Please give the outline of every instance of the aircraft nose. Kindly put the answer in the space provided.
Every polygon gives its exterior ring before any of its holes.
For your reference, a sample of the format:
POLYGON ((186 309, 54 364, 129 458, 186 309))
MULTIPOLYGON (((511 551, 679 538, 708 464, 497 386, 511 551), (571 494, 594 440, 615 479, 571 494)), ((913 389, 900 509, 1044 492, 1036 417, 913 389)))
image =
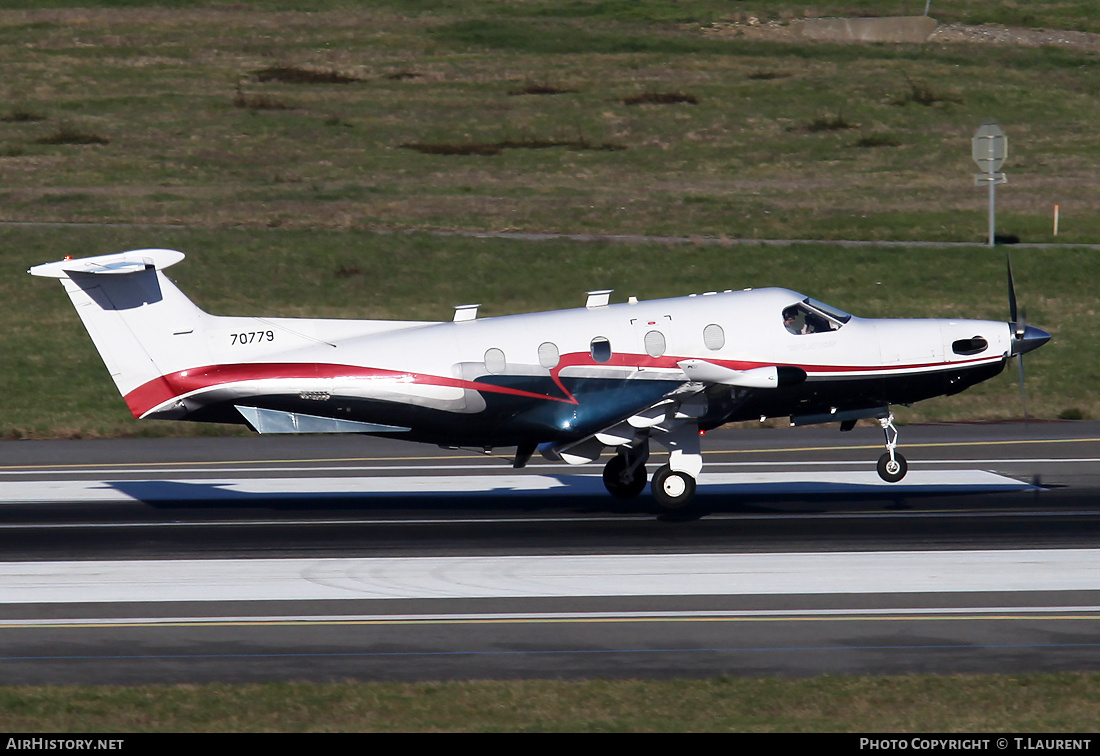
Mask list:
POLYGON ((1026 326, 1022 335, 1017 338, 1014 336, 1012 343, 1012 356, 1023 354, 1034 350, 1044 345, 1052 338, 1051 334, 1039 328, 1029 325, 1026 326))

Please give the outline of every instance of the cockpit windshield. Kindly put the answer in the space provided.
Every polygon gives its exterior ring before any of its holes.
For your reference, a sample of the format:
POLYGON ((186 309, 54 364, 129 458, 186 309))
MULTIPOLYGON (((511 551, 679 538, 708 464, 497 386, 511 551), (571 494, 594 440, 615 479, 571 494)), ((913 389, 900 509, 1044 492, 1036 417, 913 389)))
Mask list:
POLYGON ((807 334, 838 330, 851 319, 852 315, 818 301, 807 297, 801 302, 783 309, 784 326, 792 333, 797 334, 807 334))

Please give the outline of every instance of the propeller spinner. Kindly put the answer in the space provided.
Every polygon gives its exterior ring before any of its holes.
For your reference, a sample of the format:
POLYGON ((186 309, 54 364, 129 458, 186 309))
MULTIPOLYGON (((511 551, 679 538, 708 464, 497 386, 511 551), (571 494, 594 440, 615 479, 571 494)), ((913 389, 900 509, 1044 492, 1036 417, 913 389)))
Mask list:
POLYGON ((1048 342, 1051 338, 1051 334, 1041 329, 1026 324, 1026 311, 1018 309, 1010 256, 1007 260, 1009 302, 1010 308, 1010 324, 1013 334, 1013 340, 1011 346, 1011 356, 1018 356, 1038 348, 1048 342))

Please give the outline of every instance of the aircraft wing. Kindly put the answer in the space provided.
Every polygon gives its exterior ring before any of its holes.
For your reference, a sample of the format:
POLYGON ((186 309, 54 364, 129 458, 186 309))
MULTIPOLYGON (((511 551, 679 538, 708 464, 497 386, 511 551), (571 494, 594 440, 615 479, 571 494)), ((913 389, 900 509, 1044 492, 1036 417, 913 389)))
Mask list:
POLYGON ((659 441, 682 429, 686 425, 697 423, 708 411, 707 389, 716 385, 761 389, 773 389, 797 385, 806 380, 805 370, 791 366, 763 366, 745 370, 738 370, 702 359, 687 359, 676 364, 684 371, 685 384, 659 401, 636 410, 633 414, 578 441, 541 448, 543 455, 550 459, 565 461, 570 464, 582 464, 595 461, 606 447, 634 446, 650 434, 659 441))

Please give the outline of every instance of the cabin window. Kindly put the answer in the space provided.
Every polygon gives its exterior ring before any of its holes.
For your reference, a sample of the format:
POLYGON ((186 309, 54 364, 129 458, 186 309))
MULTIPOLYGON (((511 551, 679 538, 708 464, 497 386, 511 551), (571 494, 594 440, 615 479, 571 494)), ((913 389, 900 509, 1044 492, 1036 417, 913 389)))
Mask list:
POLYGON ((719 350, 723 348, 725 344, 725 337, 723 328, 717 324, 709 324, 703 330, 703 340, 706 347, 711 350, 719 350))
POLYGON ((978 335, 968 339, 955 340, 952 345, 952 349, 955 354, 967 356, 977 354, 985 350, 988 346, 988 342, 983 338, 978 335))
POLYGON ((608 339, 604 337, 595 337, 591 342, 591 355, 593 360, 598 363, 606 363, 611 359, 612 353, 611 345, 608 339))
POLYGON ((504 353, 501 349, 495 348, 490 348, 485 352, 484 359, 486 368, 490 373, 497 374, 505 373, 506 368, 506 361, 504 353))
POLYGON ((546 369, 551 369, 557 366, 560 360, 560 353, 558 348, 553 342, 545 342, 538 347, 538 354, 539 364, 546 369))
POLYGON ((651 331, 645 334, 644 341, 645 350, 648 355, 655 358, 660 357, 666 352, 666 341, 664 335, 658 331, 651 331))

